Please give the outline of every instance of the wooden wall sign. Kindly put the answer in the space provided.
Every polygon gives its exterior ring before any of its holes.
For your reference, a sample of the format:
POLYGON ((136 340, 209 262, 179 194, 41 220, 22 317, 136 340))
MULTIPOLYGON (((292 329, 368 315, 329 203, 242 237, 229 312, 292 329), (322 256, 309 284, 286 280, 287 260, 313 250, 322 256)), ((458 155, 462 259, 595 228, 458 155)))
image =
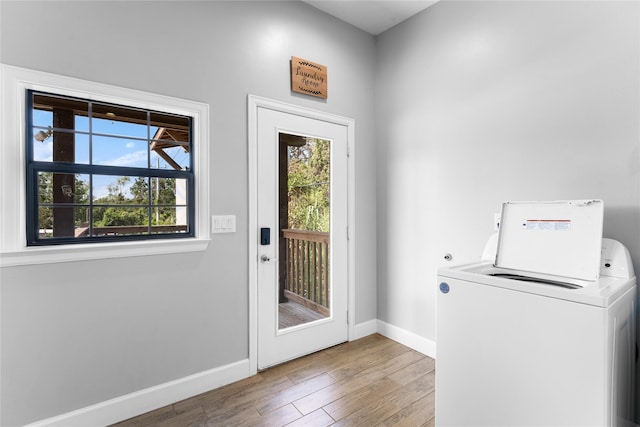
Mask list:
POLYGON ((326 99, 328 97, 327 90, 327 67, 307 60, 292 56, 291 59, 291 88, 293 92, 301 93, 326 99))

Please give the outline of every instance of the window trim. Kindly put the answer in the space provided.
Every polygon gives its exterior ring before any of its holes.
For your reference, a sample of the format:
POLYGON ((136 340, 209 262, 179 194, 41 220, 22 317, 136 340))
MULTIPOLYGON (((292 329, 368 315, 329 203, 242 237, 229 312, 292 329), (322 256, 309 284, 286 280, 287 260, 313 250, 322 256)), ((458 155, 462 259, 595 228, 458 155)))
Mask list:
POLYGON ((209 204, 209 104, 160 95, 7 65, 0 63, 0 168, 0 267, 111 258, 204 251, 210 241, 209 204), (190 116, 193 118, 193 156, 195 179, 195 236, 191 238, 154 239, 131 241, 42 246, 27 246, 26 227, 26 94, 28 89, 92 100, 190 116))

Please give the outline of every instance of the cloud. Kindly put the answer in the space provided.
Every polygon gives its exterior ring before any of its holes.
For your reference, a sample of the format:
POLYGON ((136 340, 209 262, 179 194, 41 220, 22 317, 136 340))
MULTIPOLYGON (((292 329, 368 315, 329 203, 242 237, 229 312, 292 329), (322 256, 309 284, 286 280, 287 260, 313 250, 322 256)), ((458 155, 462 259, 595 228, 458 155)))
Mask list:
POLYGON ((42 161, 49 162, 53 161, 53 141, 46 141, 42 143, 35 143, 33 146, 33 152, 34 160, 38 161, 42 161))
POLYGON ((144 150, 139 150, 134 152, 125 154, 117 158, 104 161, 100 161, 96 163, 116 166, 136 166, 145 167, 147 164, 147 152, 144 150))

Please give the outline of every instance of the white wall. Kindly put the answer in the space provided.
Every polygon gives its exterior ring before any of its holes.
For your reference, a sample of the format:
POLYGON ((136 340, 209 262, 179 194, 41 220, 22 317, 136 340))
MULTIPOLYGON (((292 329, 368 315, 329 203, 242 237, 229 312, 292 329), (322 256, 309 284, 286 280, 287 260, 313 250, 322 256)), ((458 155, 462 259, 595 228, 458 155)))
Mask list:
POLYGON ((249 93, 353 118, 356 122, 356 314, 357 324, 376 319, 376 272, 371 266, 375 256, 375 149, 373 127, 373 74, 375 38, 300 2, 113 2, 1 1, 0 6, 0 61, 8 64, 208 103, 211 108, 211 214, 236 214, 238 233, 212 236, 210 248, 203 253, 3 268, 1 272, 1 426, 19 425, 57 415, 135 391, 248 358, 248 232, 247 167, 247 97, 249 93), (290 94, 288 61, 293 54, 328 66, 329 97, 327 101, 290 94))
POLYGON ((444 253, 452 253, 454 261, 477 261, 488 236, 493 232, 493 216, 503 201, 602 198, 605 202, 605 236, 620 240, 631 251, 637 272, 640 266, 640 2, 601 2, 449 1, 445 0, 377 37, 376 115, 378 152, 378 319, 435 341, 436 319, 435 297, 437 268, 445 264, 444 253))

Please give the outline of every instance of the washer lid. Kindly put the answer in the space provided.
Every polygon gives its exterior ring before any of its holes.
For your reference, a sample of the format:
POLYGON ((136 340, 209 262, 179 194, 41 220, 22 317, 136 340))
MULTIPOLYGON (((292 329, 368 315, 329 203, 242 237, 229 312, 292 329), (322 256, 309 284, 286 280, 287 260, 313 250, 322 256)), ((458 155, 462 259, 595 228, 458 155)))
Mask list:
POLYGON ((501 268, 593 281, 599 278, 603 225, 604 204, 602 200, 571 200, 567 201, 537 202, 503 202, 496 257, 494 265, 501 268))

